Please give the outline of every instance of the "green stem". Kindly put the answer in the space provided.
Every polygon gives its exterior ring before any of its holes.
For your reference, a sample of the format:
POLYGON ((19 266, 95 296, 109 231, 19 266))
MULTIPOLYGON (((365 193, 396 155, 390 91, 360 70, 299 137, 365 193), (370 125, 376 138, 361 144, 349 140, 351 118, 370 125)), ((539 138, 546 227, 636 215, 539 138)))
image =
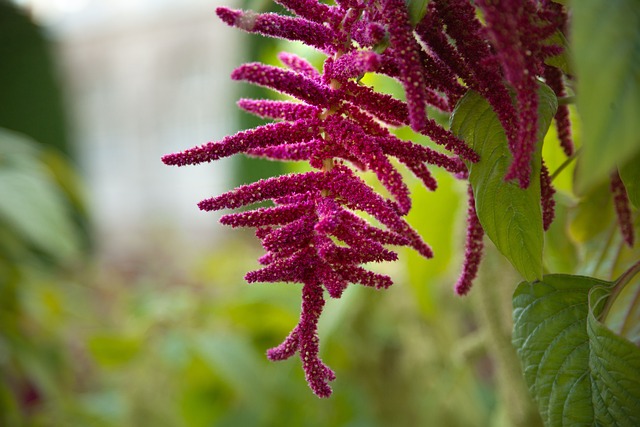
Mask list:
POLYGON ((630 268, 619 277, 615 282, 611 293, 607 299, 600 318, 604 320, 607 316, 616 299, 628 283, 634 278, 636 274, 640 273, 640 261, 638 261, 630 268))
POLYGON ((486 260, 481 269, 486 271, 477 282, 475 292, 478 299, 477 308, 487 335, 487 347, 495 361, 498 387, 507 417, 507 425, 515 427, 542 427, 543 423, 537 406, 531 396, 525 382, 520 361, 511 341, 513 325, 511 296, 513 292, 513 284, 518 280, 515 276, 503 273, 510 269, 494 257, 490 260, 486 260), (502 277, 501 281, 485 280, 485 277, 490 278, 502 277))
POLYGON ((569 157, 551 174, 550 179, 552 181, 567 167, 575 160, 581 151, 581 148, 579 148, 569 157))
POLYGON ((564 105, 575 104, 576 98, 575 96, 567 96, 563 97, 559 97, 558 100, 558 105, 564 105))

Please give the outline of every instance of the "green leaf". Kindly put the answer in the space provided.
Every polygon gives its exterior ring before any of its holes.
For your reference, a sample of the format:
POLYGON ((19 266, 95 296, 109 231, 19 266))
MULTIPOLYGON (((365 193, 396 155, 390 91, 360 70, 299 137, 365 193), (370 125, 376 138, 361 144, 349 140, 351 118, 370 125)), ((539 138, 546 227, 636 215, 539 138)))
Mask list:
POLYGON ((127 337, 112 333, 102 333, 93 336, 89 339, 87 345, 92 355, 99 364, 106 367, 119 367, 131 361, 134 357, 138 355, 143 344, 140 339, 133 337, 127 337))
POLYGON ((558 55, 546 58, 544 62, 548 65, 550 65, 560 69, 566 74, 573 75, 574 71, 570 61, 571 53, 569 43, 567 39, 562 32, 557 31, 551 36, 545 40, 545 44, 550 45, 563 46, 563 51, 558 55))
POLYGON ((640 2, 636 0, 583 0, 572 2, 572 36, 574 60, 577 79, 577 106, 583 122, 583 152, 579 162, 576 179, 576 186, 579 193, 606 179, 615 166, 639 152, 640 148, 640 66, 640 2))
POLYGON ((535 283, 522 282, 516 290, 513 301, 514 309, 514 325, 513 342, 521 359, 527 383, 540 408, 542 417, 546 426, 570 425, 575 426, 590 425, 593 418, 593 409, 591 403, 591 388, 588 375, 584 375, 589 356, 588 337, 586 329, 586 319, 588 312, 588 292, 595 285, 604 284, 598 280, 566 275, 544 276, 543 281, 535 283))
POLYGON ((36 144, 19 134, 0 129, 0 224, 6 224, 23 239, 56 259, 65 260, 77 255, 79 251, 79 239, 66 202, 54 178, 41 161, 39 157, 40 151, 36 144))
POLYGON ((546 426, 585 426, 604 425, 629 426, 640 425, 640 390, 640 350, 627 340, 617 336, 596 320, 602 310, 603 302, 612 287, 613 283, 587 277, 566 275, 546 275, 541 282, 524 282, 519 285, 514 295, 514 319, 513 342, 522 363, 527 383, 539 406, 546 426))
POLYGON ((255 352, 248 341, 241 337, 220 335, 214 336, 207 334, 199 334, 194 336, 194 347, 211 368, 215 370, 236 392, 254 402, 265 401, 259 398, 267 394, 270 378, 264 376, 261 370, 261 360, 257 358, 255 352))
MULTIPOLYGON (((504 131, 497 117, 486 100, 478 93, 469 91, 459 102, 452 115, 451 128, 454 133, 465 141, 481 156, 479 163, 469 164, 469 177, 474 193, 478 217, 486 233, 500 251, 527 281, 542 278, 543 234, 539 176, 541 164, 541 144, 539 144, 532 162, 532 178, 529 188, 522 190, 517 183, 504 181, 504 177, 512 159, 504 131)), ((557 99, 552 90, 541 83, 539 93, 539 142, 543 139, 557 108, 557 99)))
POLYGON ((573 240, 579 243, 585 243, 601 235, 602 232, 609 229, 614 217, 614 213, 611 194, 608 182, 593 188, 581 198, 579 202, 573 209, 572 218, 569 224, 569 233, 573 240))
POLYGON ((415 26, 420 22, 426 13, 427 6, 430 0, 405 0, 407 4, 408 11, 411 24, 415 26))
POLYGON ((640 426, 640 349, 629 341, 617 335, 597 320, 595 314, 598 302, 607 297, 610 291, 610 287, 595 287, 589 296, 590 304, 587 326, 590 350, 589 364, 592 387, 592 396, 595 414, 596 425, 617 426, 640 426))
POLYGON ((636 209, 640 209, 640 152, 635 157, 628 161, 623 166, 619 168, 619 174, 624 184, 630 201, 636 209))
POLYGON ((556 196, 555 218, 545 236, 544 255, 545 265, 549 271, 560 273, 576 273, 575 269, 579 262, 579 255, 578 248, 568 234, 569 216, 569 206, 574 202, 567 198, 564 194, 559 192, 556 196))

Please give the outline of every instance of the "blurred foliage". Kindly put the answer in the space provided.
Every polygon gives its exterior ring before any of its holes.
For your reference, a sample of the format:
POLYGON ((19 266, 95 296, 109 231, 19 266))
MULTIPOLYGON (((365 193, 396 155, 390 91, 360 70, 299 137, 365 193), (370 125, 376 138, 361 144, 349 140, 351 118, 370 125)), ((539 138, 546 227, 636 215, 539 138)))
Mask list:
POLYGON ((61 340, 57 330, 65 321, 68 289, 64 285, 88 249, 86 220, 78 176, 60 154, 37 143, 22 135, 0 128, 0 325, 0 375, 2 379, 0 396, 0 425, 20 425, 21 416, 45 400, 59 412, 60 393, 73 379, 64 368, 67 363, 66 342, 61 340))
POLYGON ((79 179, 61 159, 50 163, 51 154, 21 135, 3 131, 0 140, 1 239, 0 314, 3 327, 0 336, 0 425, 12 426, 328 426, 414 426, 432 423, 444 426, 477 426, 500 425, 500 405, 494 388, 492 363, 480 338, 470 299, 461 301, 443 284, 452 282, 448 259, 459 256, 454 248, 461 235, 461 215, 442 215, 443 203, 464 191, 443 178, 440 193, 416 192, 416 214, 427 224, 439 223, 440 227, 429 227, 440 260, 436 271, 405 255, 403 264, 385 265, 398 283, 387 292, 351 287, 339 301, 330 301, 320 325, 325 360, 339 373, 332 399, 318 400, 307 388, 298 358, 278 363, 267 362, 264 350, 279 343, 295 324, 299 313, 299 288, 288 285, 245 285, 241 279, 245 271, 254 268, 260 250, 242 231, 211 250, 195 255, 172 244, 165 247, 150 242, 146 252, 130 253, 125 247, 118 258, 91 258, 84 255, 80 228, 73 223, 74 204, 82 198, 69 189, 79 186, 79 179))
POLYGON ((70 151, 62 96, 58 83, 57 74, 51 50, 43 30, 37 27, 24 12, 8 1, 0 1, 0 93, 2 97, 0 104, 0 126, 29 135, 38 142, 57 149, 67 155, 70 151))
MULTIPOLYGON (((324 358, 339 374, 333 398, 320 401, 307 388, 298 358, 278 363, 268 362, 263 352, 281 341, 295 324, 299 313, 299 288, 289 285, 245 285, 242 280, 243 273, 255 266, 259 248, 241 231, 232 239, 196 256, 171 245, 163 248, 150 242, 147 251, 139 253, 124 252, 117 258, 80 261, 77 243, 68 242, 69 233, 52 239, 61 247, 24 249, 20 257, 3 258, 0 360, 2 376, 0 425, 15 426, 313 426, 415 426, 433 424, 444 426, 476 426, 499 425, 500 406, 494 389, 492 363, 477 336, 479 326, 474 319, 471 301, 457 299, 443 282, 452 282, 448 269, 440 267, 441 280, 406 256, 404 264, 388 265, 398 284, 386 292, 352 286, 340 300, 329 302, 320 324, 324 358), (55 253, 67 253, 67 246, 77 249, 54 263, 55 253)), ((452 240, 460 236, 460 215, 444 217, 429 207, 444 193, 417 193, 417 213, 426 221, 443 223, 442 234, 435 237, 439 247, 454 247, 452 240)), ((31 246, 30 237, 12 226, 2 226, 2 231, 16 230, 12 240, 2 238, 3 248, 10 241, 22 241, 25 247, 31 246)), ((34 146, 15 135, 8 134, 23 156, 34 146), (26 145, 23 154, 16 140, 26 145)), ((39 210, 39 221, 46 223, 54 210, 39 210)), ((29 193, 13 191, 13 197, 29 199, 29 193)), ((56 190, 52 180, 42 171, 42 180, 56 190)), ((10 170, 4 150, 2 172, 10 170)), ((453 249, 444 249, 442 262, 446 262, 453 249)), ((462 190, 449 183, 446 188, 454 194, 462 190)))

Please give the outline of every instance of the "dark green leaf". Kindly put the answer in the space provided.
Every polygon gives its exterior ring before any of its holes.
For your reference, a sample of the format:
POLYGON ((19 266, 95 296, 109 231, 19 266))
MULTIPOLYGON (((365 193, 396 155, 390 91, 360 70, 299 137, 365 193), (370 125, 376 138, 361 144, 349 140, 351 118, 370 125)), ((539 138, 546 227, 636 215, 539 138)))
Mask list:
POLYGON ((640 152, 635 157, 628 161, 621 167, 619 169, 620 176, 625 186, 630 202, 638 209, 640 209, 640 152))
POLYGON ((593 410, 591 402, 591 387, 587 369, 589 356, 588 337, 586 329, 586 320, 588 313, 588 292, 593 286, 605 283, 594 279, 565 275, 545 276, 542 282, 530 283, 524 282, 519 285, 514 295, 514 325, 513 342, 521 359, 527 383, 540 408, 542 417, 546 426, 592 426, 593 410))
POLYGON ((640 410, 640 350, 627 340, 617 336, 596 320, 602 310, 603 304, 613 284, 593 278, 567 275, 546 275, 541 282, 524 282, 519 285, 514 295, 514 323, 513 342, 521 359, 528 385, 539 406, 546 426, 583 426, 606 425, 627 426, 639 425, 635 418, 640 410))
POLYGON ((598 425, 615 426, 640 426, 640 349, 629 341, 617 335, 597 320, 595 315, 599 301, 607 296, 610 291, 609 287, 595 287, 590 295, 590 307, 587 326, 590 348, 589 368, 591 372, 592 393, 595 415, 595 421, 598 425))
MULTIPOLYGON (((539 144, 532 162, 532 179, 529 188, 522 190, 517 183, 504 181, 504 177, 512 159, 507 143, 504 131, 496 115, 483 97, 475 92, 469 91, 459 102, 452 116, 451 128, 454 133, 468 143, 480 156, 481 160, 477 163, 469 165, 470 179, 474 192, 478 217, 486 233, 502 253, 526 280, 534 280, 542 277, 542 268, 543 235, 539 176, 541 164, 541 144, 539 144)), ((543 139, 557 108, 557 99, 552 90, 545 85, 541 85, 539 92, 539 141, 543 139)))
POLYGON ((640 66, 640 2, 636 0, 583 0, 572 2, 572 37, 575 68, 577 76, 577 106, 583 123, 583 152, 579 162, 576 180, 577 190, 581 192, 606 179, 615 166, 637 153, 640 148, 640 66))

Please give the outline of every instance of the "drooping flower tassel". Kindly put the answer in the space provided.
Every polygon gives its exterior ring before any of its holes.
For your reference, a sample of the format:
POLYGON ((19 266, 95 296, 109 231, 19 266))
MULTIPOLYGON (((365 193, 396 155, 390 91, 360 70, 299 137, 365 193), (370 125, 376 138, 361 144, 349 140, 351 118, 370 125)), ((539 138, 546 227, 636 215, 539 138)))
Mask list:
POLYGON ((465 247, 465 255, 462 272, 455 285, 455 292, 459 295, 464 295, 469 292, 477 275, 483 252, 484 245, 483 243, 484 231, 477 216, 475 205, 475 200, 471 186, 470 184, 468 187, 468 201, 467 224, 467 229, 465 247))
POLYGON ((620 230, 626 244, 630 247, 634 247, 635 236, 633 220, 629 201, 625 186, 621 179, 617 170, 611 174, 611 180, 610 189, 612 193, 614 205, 620 230))

